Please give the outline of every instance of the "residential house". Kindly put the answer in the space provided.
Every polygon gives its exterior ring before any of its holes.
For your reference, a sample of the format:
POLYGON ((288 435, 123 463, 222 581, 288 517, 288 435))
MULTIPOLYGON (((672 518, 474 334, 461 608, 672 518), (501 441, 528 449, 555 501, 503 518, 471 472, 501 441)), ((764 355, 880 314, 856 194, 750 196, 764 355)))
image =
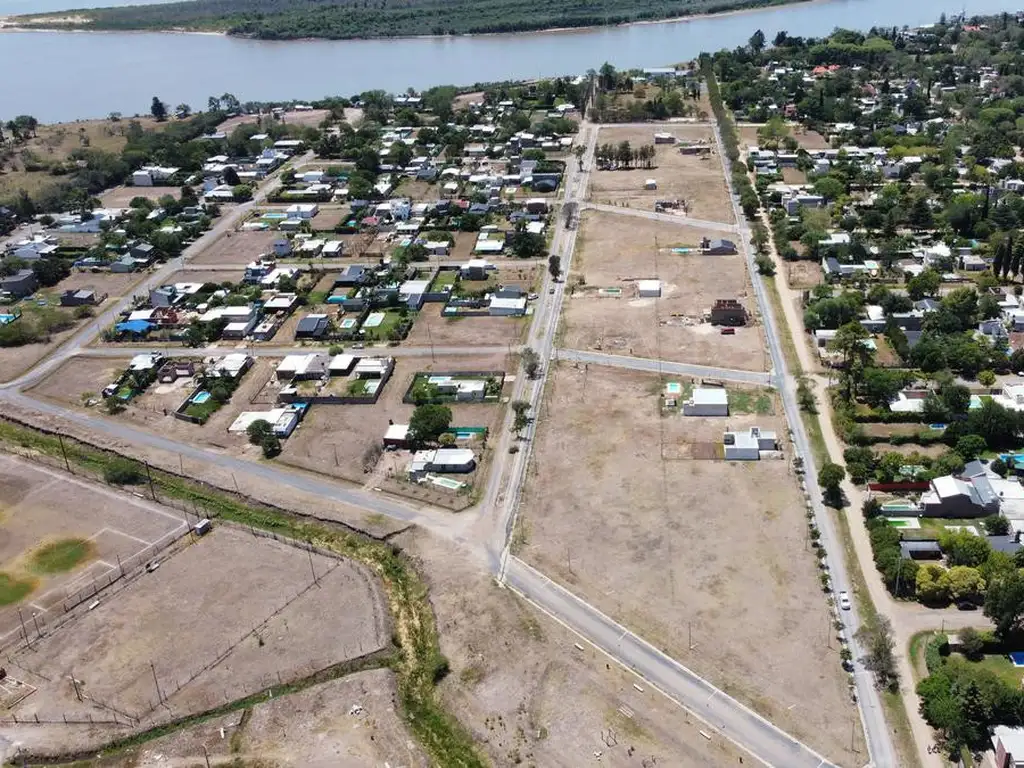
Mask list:
POLYGON ((383 436, 383 448, 401 449, 410 447, 411 443, 410 436, 410 429, 408 424, 397 424, 391 423, 383 436))
POLYGON ((328 369, 330 376, 347 376, 352 372, 359 358, 350 354, 339 354, 331 358, 328 369))
POLYGON ((986 476, 980 475, 965 480, 952 476, 939 477, 931 481, 930 490, 922 495, 921 502, 926 517, 953 517, 958 518, 983 517, 998 513, 1000 504, 999 498, 986 476))
POLYGON ((1024 768, 1024 727, 1013 727, 1002 725, 997 725, 992 729, 991 740, 995 757, 995 768, 1024 768))
POLYGON ((701 387, 695 387, 689 399, 683 402, 683 415, 688 416, 729 416, 728 394, 724 388, 701 387))
POLYGON ((468 262, 460 267, 460 278, 468 280, 486 280, 488 276, 487 273, 497 268, 484 259, 470 259, 468 262))
POLYGON ((158 368, 164 360, 163 354, 158 352, 151 352, 147 353, 141 353, 133 356, 128 366, 128 370, 134 372, 144 372, 151 371, 158 368))
POLYGON ((428 385, 435 387, 439 395, 452 396, 460 402, 484 401, 486 394, 486 380, 470 378, 456 378, 449 376, 441 375, 437 376, 429 376, 426 381, 428 385))
POLYGON ((211 323, 221 321, 226 321, 220 337, 224 339, 241 339, 248 335, 258 322, 259 318, 259 311, 257 307, 251 306, 221 306, 209 309, 197 319, 203 323, 211 323))
POLYGON ((979 323, 976 333, 979 337, 983 337, 994 343, 1000 340, 1005 340, 1010 337, 1001 319, 989 319, 979 323))
POLYGON ((901 390, 889 404, 890 411, 900 413, 921 413, 923 410, 924 402, 930 392, 924 390, 901 390))
POLYGON ((736 299, 717 299, 712 307, 710 311, 710 321, 712 325, 735 326, 742 326, 746 324, 748 317, 746 309, 736 299))
POLYGON ((252 357, 242 353, 231 353, 215 361, 206 368, 206 375, 234 380, 239 378, 250 368, 254 361, 252 357))
POLYGON ((994 396, 993 399, 996 403, 1010 410, 1024 410, 1024 380, 1017 380, 1004 382, 1001 393, 994 396))
POLYGON ((323 337, 328 331, 330 327, 330 318, 325 314, 309 314, 302 318, 298 324, 295 334, 295 339, 318 339, 323 337))
POLYGON ((821 195, 801 193, 796 193, 791 196, 784 198, 782 202, 784 208, 789 215, 797 215, 802 207, 816 208, 820 208, 824 206, 824 199, 821 195))
POLYGON ((327 377, 330 359, 326 354, 318 353, 296 354, 286 356, 278 366, 274 374, 278 381, 295 381, 322 378, 327 377))
POLYGON ((750 428, 749 432, 736 432, 732 431, 724 433, 723 439, 725 460, 759 460, 762 452, 779 450, 775 431, 767 431, 755 426, 750 428))
POLYGON ((638 297, 643 298, 657 298, 661 296, 661 281, 654 279, 637 280, 638 297))
POLYGON ((490 297, 488 305, 488 313, 493 316, 520 316, 525 315, 526 311, 527 301, 526 297, 510 298, 504 298, 495 294, 490 297))
POLYGON ((68 307, 91 306, 97 304, 97 298, 94 290, 86 288, 80 289, 70 289, 61 294, 60 299, 61 306, 68 307))
POLYGON ((384 379, 389 377, 394 367, 395 361, 392 357, 369 357, 358 359, 353 369, 353 373, 356 378, 367 379, 384 379))
POLYGON ((270 425, 274 434, 280 438, 288 438, 297 426, 302 416, 304 406, 294 405, 289 405, 278 408, 260 412, 242 412, 228 428, 229 433, 245 433, 250 425, 257 421, 267 421, 270 425))
POLYGON ((417 479, 430 472, 443 473, 471 473, 476 466, 475 457, 472 450, 464 449, 441 448, 416 452, 408 466, 408 472, 411 478, 417 479))
POLYGON ((157 380, 161 383, 172 383, 182 378, 192 378, 195 374, 197 369, 196 365, 193 361, 185 360, 167 360, 160 368, 157 373, 157 380))
POLYGON ((38 288, 38 282, 34 271, 28 268, 19 270, 12 275, 0 278, 0 298, 12 300, 20 299, 33 293, 38 288))
POLYGON ((737 246, 731 240, 719 238, 714 239, 702 238, 701 248, 704 254, 709 255, 732 255, 737 253, 737 246))

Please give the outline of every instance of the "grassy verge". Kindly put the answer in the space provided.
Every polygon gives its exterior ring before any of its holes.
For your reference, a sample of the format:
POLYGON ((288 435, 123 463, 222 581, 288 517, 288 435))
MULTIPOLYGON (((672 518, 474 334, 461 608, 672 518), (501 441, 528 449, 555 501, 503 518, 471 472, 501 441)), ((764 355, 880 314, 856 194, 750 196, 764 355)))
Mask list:
MULTIPOLYGON (((436 765, 481 767, 486 764, 477 753, 470 736, 442 706, 434 694, 435 685, 448 673, 448 663, 440 650, 435 622, 426 586, 410 562, 396 546, 338 528, 310 521, 280 510, 254 506, 244 499, 198 482, 153 469, 150 474, 158 496, 170 497, 202 509, 207 515, 266 530, 294 539, 307 542, 360 562, 371 569, 381 581, 389 604, 395 629, 393 639, 400 649, 391 665, 396 674, 402 711, 407 725, 436 765)), ((58 437, 19 424, 0 420, 0 439, 58 459, 64 457, 58 437)), ((113 462, 124 461, 123 457, 64 438, 64 447, 69 462, 98 476, 113 462)))

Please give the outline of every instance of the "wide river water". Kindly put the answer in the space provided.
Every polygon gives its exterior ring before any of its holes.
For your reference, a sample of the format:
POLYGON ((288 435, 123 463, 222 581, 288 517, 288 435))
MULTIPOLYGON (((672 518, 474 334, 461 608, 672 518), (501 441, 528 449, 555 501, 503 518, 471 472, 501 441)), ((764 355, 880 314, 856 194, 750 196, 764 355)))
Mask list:
MULTIPOLYGON (((826 0, 748 12, 673 22, 559 32, 441 38, 353 41, 256 41, 216 35, 162 33, 0 32, 0 118, 30 113, 43 122, 66 121, 118 111, 127 115, 146 112, 154 94, 173 106, 182 102, 204 109, 208 95, 231 92, 243 100, 313 99, 328 95, 349 95, 377 87, 394 92, 440 84, 459 84, 580 73, 609 61, 620 68, 663 65, 689 60, 701 52, 742 45, 758 27, 771 39, 780 29, 800 36, 820 36, 837 27, 867 29, 873 26, 919 25, 937 21, 941 12, 977 14, 1015 10, 1021 0, 826 0)), ((67 0, 0 0, 0 14, 67 8, 67 0)))

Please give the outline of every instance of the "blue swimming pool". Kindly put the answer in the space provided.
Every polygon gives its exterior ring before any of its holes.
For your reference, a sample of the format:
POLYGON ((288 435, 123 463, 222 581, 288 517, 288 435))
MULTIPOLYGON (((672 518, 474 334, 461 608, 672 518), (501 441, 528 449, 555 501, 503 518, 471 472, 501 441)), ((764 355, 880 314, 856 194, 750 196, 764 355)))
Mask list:
POLYGON ((211 396, 209 392, 204 390, 197 393, 192 397, 192 402, 196 404, 201 404, 206 402, 211 396))
POLYGON ((1024 652, 1018 651, 1007 654, 1015 667, 1024 667, 1024 652))
POLYGON ((18 318, 18 315, 7 313, 2 313, 0 316, 0 325, 5 325, 11 323, 18 318))

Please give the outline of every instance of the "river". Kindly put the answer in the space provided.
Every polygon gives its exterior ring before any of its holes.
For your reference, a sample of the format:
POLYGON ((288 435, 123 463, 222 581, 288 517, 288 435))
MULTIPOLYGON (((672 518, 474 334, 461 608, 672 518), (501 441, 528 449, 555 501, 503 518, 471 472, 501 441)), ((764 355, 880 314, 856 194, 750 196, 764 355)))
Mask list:
MULTIPOLYGON (((866 29, 874 25, 898 26, 934 23, 941 12, 977 14, 1016 10, 1020 0, 938 0, 828 0, 747 12, 671 22, 557 32, 439 38, 351 41, 257 41, 216 35, 162 33, 0 32, 0 111, 5 119, 17 114, 30 114, 44 122, 66 121, 118 111, 128 115, 147 111, 154 94, 173 106, 182 102, 204 109, 208 95, 231 92, 243 100, 313 99, 328 95, 349 95, 377 87, 394 92, 449 83, 459 84, 580 73, 609 61, 620 68, 664 65, 692 59, 702 51, 741 46, 758 27, 771 39, 780 29, 799 36, 821 36, 838 27, 866 29)), ((28 0, 0 0, 0 13, 11 13, 28 0)))

